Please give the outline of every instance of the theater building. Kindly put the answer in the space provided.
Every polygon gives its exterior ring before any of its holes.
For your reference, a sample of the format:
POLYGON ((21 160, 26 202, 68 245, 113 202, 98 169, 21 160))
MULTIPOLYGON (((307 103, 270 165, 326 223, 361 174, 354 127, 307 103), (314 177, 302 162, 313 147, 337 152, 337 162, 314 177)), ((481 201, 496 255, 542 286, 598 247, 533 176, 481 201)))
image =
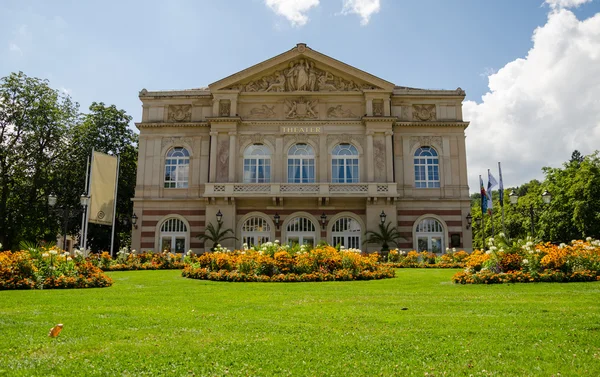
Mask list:
POLYGON ((379 245, 363 245, 366 230, 377 231, 380 221, 396 226, 401 235, 400 248, 442 252, 448 247, 472 250, 471 231, 467 219, 470 209, 464 132, 469 123, 462 120, 463 90, 428 90, 399 86, 327 56, 300 43, 290 50, 202 88, 170 91, 140 91, 139 97, 143 104, 143 115, 139 124, 139 155, 134 210, 138 220, 133 232, 132 249, 204 252, 212 246, 196 239, 210 223, 216 225, 219 214, 225 227, 233 229, 237 239, 223 242, 229 249, 269 241, 293 242, 315 244, 321 240, 370 251, 377 250, 379 245))

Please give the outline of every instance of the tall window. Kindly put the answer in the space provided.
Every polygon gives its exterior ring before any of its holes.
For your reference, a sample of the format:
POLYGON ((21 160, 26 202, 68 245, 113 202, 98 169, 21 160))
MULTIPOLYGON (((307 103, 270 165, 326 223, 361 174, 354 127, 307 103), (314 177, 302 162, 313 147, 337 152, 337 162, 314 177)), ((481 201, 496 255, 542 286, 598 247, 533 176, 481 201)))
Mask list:
POLYGON ((170 218, 163 222, 160 229, 160 239, 161 251, 166 251, 180 253, 186 252, 186 246, 188 242, 188 238, 187 227, 185 223, 179 219, 175 218, 170 218))
POLYGON ((357 149, 352 144, 346 143, 340 143, 332 150, 332 183, 359 183, 359 154, 357 149))
POLYGON ((444 243, 444 230, 442 225, 438 220, 431 218, 425 218, 417 225, 416 230, 417 247, 418 251, 427 251, 435 253, 442 253, 444 249, 443 247, 444 243))
POLYGON ((262 144, 254 144, 247 147, 244 153, 244 175, 243 179, 244 183, 265 183, 270 182, 271 164, 271 154, 269 148, 262 144))
POLYGON ((332 245, 337 246, 338 244, 347 248, 351 248, 360 249, 361 245, 361 227, 357 220, 351 218, 345 217, 337 220, 334 224, 332 230, 332 245))
POLYGON ((313 183, 315 180, 315 156, 313 148, 309 144, 300 143, 292 146, 288 152, 288 183, 313 183))
POLYGON ((247 219, 242 226, 242 243, 248 244, 248 247, 252 247, 254 245, 259 245, 266 242, 270 241, 270 233, 271 229, 269 224, 264 218, 258 217, 252 217, 247 219))
POLYGON ((186 148, 178 147, 170 149, 167 153, 165 164, 165 177, 164 188, 188 188, 189 160, 189 153, 186 148))
POLYGON ((287 243, 291 245, 295 244, 306 245, 315 245, 316 229, 312 221, 307 218, 303 217, 296 217, 289 222, 287 226, 287 243))
POLYGON ((439 169, 439 161, 437 152, 432 147, 424 146, 417 149, 414 155, 415 183, 415 188, 440 188, 439 169))

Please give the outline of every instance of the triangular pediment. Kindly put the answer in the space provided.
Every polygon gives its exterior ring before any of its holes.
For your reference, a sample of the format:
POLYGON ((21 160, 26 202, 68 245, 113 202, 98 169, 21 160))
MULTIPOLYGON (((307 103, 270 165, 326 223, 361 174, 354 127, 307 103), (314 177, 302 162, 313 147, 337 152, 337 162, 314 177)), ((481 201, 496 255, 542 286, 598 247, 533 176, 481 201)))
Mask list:
POLYGON ((394 90, 394 84, 351 66, 311 49, 304 44, 299 44, 293 49, 234 74, 209 85, 211 92, 230 90, 245 92, 339 92, 374 90, 390 91, 394 90))

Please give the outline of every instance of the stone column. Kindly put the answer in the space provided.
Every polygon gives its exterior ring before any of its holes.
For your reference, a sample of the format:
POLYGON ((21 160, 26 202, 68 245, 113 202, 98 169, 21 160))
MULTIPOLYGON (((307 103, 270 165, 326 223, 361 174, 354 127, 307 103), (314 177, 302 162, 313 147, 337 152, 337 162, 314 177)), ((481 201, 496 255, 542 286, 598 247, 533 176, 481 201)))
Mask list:
POLYGON ((210 149, 210 154, 209 167, 210 171, 209 176, 209 182, 216 182, 217 156, 217 152, 218 132, 212 130, 210 133, 211 140, 210 149))
POLYGON ((236 169, 237 154, 236 137, 236 132, 229 132, 229 167, 228 182, 232 183, 236 181, 235 179, 236 169))
POLYGON ((374 169, 373 146, 373 131, 367 131, 366 135, 367 137, 366 154, 363 159, 366 160, 367 170, 367 182, 374 182, 374 169))
POLYGON ((394 182, 393 167, 393 160, 392 139, 393 131, 385 131, 385 142, 386 164, 386 168, 387 182, 390 183, 394 182))

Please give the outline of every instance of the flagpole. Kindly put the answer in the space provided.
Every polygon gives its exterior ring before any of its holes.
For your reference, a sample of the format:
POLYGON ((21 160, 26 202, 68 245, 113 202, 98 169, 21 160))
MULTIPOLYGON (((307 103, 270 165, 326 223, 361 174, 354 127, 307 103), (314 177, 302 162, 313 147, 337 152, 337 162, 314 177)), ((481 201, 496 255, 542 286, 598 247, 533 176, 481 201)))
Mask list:
POLYGON ((114 257, 113 251, 114 247, 115 221, 116 217, 117 197, 118 186, 119 172, 120 160, 120 156, 117 156, 117 160, 116 179, 115 183, 114 202, 113 215, 112 224, 111 245, 110 256, 114 257))
POLYGON ((506 235, 505 221, 504 202, 504 190, 502 173, 501 166, 501 162, 498 162, 499 176, 499 197, 501 209, 502 219, 502 226, 503 234, 506 235))
MULTIPOLYGON (((90 175, 88 183, 87 190, 89 201, 86 211, 85 220, 84 242, 83 247, 85 252, 86 249, 87 251, 87 238, 88 234, 89 216, 91 204, 91 197, 90 192, 91 182, 93 178, 91 173, 91 171, 89 175, 90 175)), ((92 148, 91 160, 91 164, 93 164, 94 158, 94 148, 92 148)))
MULTIPOLYGON (((86 205, 84 209, 82 212, 82 220, 80 233, 80 247, 84 246, 84 251, 85 249, 84 245, 85 229, 85 222, 87 209, 86 205)), ((84 191, 84 195, 88 196, 89 193, 88 190, 89 168, 90 164, 90 157, 88 154, 87 160, 86 175, 84 191)))

